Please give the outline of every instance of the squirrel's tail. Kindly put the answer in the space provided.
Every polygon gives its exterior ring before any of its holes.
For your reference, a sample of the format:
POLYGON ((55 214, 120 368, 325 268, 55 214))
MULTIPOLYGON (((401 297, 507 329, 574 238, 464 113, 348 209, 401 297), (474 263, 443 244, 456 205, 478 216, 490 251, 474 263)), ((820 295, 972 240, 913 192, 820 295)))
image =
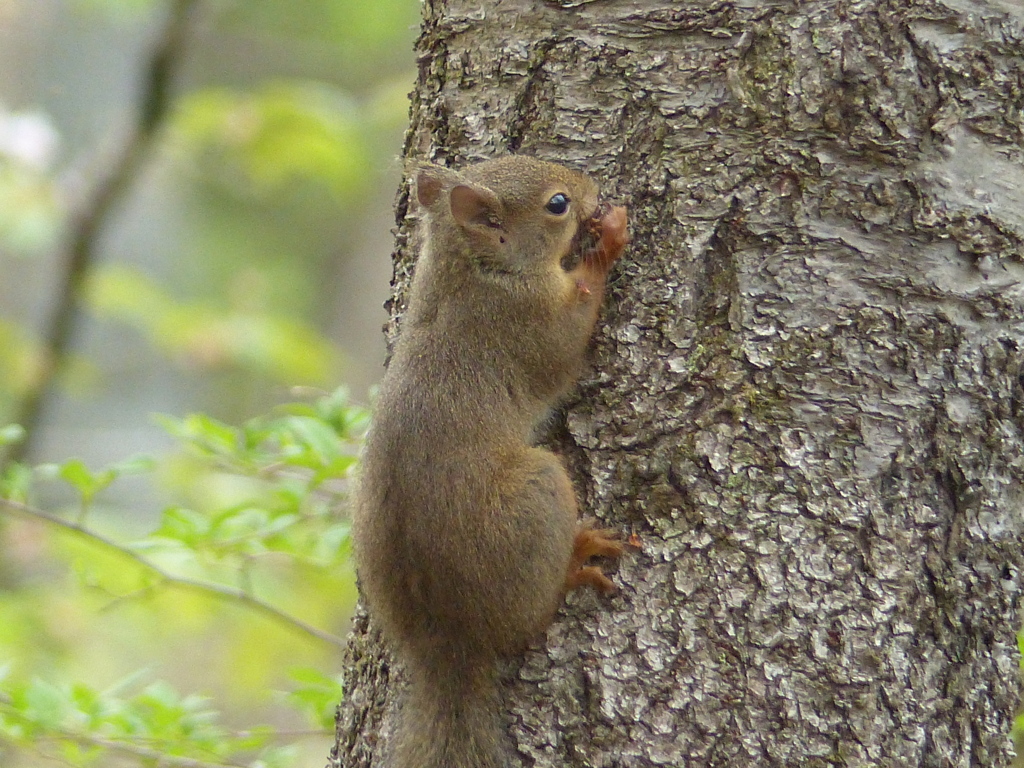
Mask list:
POLYGON ((437 654, 409 669, 410 680, 406 697, 401 704, 397 731, 389 765, 393 768, 507 768, 507 754, 497 673, 494 659, 454 659, 450 651, 437 654))

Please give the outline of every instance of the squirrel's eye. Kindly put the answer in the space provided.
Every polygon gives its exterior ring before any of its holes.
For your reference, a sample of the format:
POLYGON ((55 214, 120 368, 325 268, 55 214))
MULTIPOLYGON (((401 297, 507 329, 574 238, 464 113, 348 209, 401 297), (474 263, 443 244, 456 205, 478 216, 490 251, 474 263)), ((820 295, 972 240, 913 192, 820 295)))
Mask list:
POLYGON ((548 212, 557 215, 562 215, 566 213, 569 207, 570 199, 565 195, 561 193, 557 193, 549 200, 545 207, 548 212))

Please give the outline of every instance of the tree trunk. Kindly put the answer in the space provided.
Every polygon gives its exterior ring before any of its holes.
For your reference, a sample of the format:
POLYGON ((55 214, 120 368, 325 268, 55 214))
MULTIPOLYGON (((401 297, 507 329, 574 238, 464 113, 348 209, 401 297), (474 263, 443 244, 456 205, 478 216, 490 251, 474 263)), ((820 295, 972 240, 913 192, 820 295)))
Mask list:
MULTIPOLYGON (((634 240, 614 272, 589 372, 550 440, 574 468, 582 509, 640 542, 618 568, 619 597, 573 594, 540 647, 508 670, 509 733, 525 767, 729 766, 1006 766, 1012 758, 1010 731, 1018 699, 1024 449, 1021 366, 1024 355, 1024 7, 1015 0, 691 0, 587 0, 427 1, 406 155, 459 165, 511 151, 582 167, 600 180, 607 196, 630 206, 634 240)), ((378 767, 400 679, 362 613, 355 621, 333 767, 378 767)), ((393 316, 399 316, 416 243, 402 191, 393 316)))

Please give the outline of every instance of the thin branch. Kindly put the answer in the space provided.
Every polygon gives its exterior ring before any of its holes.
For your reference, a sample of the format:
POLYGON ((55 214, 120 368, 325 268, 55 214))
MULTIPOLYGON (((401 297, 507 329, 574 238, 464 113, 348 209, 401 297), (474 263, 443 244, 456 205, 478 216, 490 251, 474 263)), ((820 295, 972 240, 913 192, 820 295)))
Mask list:
POLYGON ((215 583, 177 576, 168 572, 155 563, 126 546, 80 524, 51 513, 8 499, 0 498, 0 507, 25 517, 42 521, 90 541, 133 561, 144 569, 155 575, 169 587, 201 594, 242 605, 293 629, 340 648, 346 647, 342 638, 320 629, 257 598, 243 590, 215 583))
POLYGON ((119 149, 103 163, 108 170, 72 208, 68 236, 59 258, 63 266, 53 312, 42 334, 47 364, 39 380, 18 405, 11 421, 22 425, 26 431, 25 439, 0 452, 0 467, 11 461, 20 461, 29 453, 45 400, 52 391, 61 361, 67 353, 78 316, 79 297, 82 286, 95 258, 99 236, 115 207, 137 177, 168 112, 172 79, 182 55, 190 15, 198 0, 172 0, 166 22, 148 61, 140 100, 133 124, 129 128, 119 149))

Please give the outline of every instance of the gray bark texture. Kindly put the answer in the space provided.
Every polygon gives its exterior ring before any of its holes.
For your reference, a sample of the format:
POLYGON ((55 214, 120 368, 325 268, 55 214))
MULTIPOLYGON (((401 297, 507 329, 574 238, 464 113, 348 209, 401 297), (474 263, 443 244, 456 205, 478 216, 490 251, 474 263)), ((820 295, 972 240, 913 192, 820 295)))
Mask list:
MULTIPOLYGON (((1011 726, 1018 703, 1024 460, 1024 4, 1014 0, 554 0, 427 0, 406 156, 457 165, 517 151, 588 170, 610 198, 630 206, 634 241, 614 270, 590 368, 549 439, 574 472, 582 509, 638 544, 617 566, 620 594, 606 602, 587 592, 572 595, 542 644, 506 670, 510 739, 524 767, 799 766, 999 767, 1012 762, 1011 726)), ((402 681, 365 614, 359 614, 345 661, 347 685, 331 767, 378 768, 402 681)), ((406 189, 399 196, 393 333, 417 249, 406 189)))

